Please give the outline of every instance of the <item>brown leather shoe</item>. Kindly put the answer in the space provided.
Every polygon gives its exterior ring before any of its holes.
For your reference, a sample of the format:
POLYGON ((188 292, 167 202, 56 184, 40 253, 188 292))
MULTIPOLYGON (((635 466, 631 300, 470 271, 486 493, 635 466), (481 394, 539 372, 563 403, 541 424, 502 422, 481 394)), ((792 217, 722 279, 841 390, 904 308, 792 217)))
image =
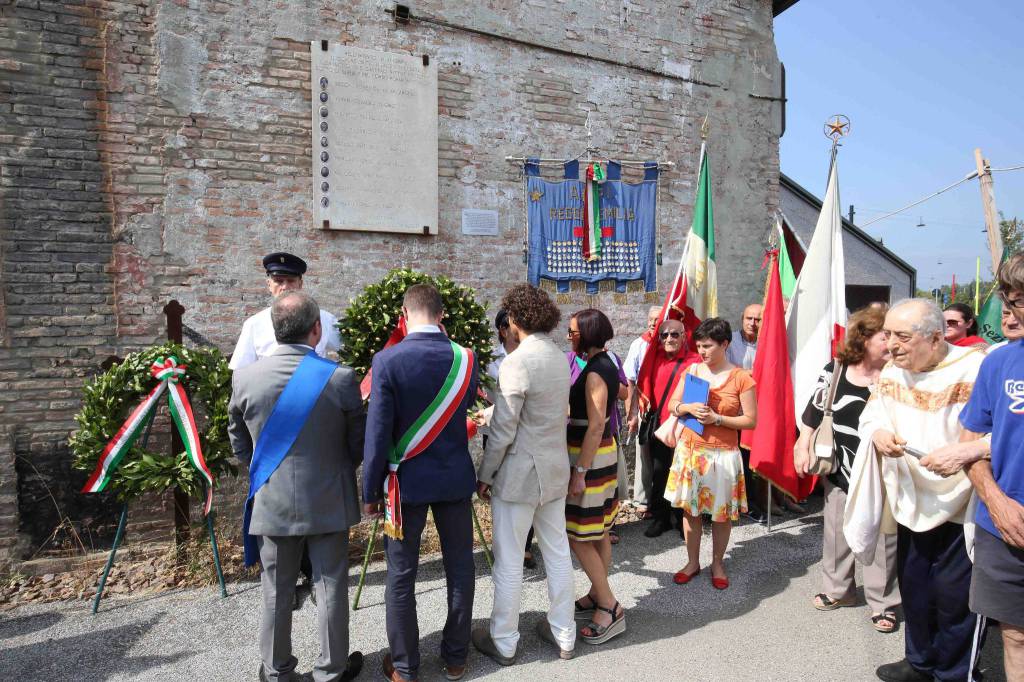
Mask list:
POLYGON ((391 682, 418 682, 415 680, 407 680, 398 673, 394 667, 391 656, 390 654, 386 654, 383 660, 382 667, 382 671, 385 678, 391 682))
POLYGON ((443 670, 447 680, 454 682, 463 678, 467 670, 467 664, 455 665, 444 663, 443 670))

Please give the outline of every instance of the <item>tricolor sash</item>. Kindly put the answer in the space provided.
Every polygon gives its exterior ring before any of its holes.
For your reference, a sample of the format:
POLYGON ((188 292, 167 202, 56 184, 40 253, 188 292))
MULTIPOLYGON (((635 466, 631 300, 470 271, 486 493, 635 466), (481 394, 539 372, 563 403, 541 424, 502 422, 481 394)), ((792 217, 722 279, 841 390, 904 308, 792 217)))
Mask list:
POLYGON ((432 443, 459 411, 469 386, 475 361, 472 351, 450 341, 453 352, 453 361, 445 380, 434 399, 393 447, 389 453, 389 471, 384 484, 385 518, 384 532, 388 536, 398 540, 403 539, 401 507, 398 473, 400 464, 420 454, 432 443))
POLYGON ((259 558, 258 547, 255 536, 249 533, 249 529, 255 495, 268 480, 284 459, 301 431, 319 398, 338 365, 317 355, 311 350, 301 361, 281 393, 259 435, 249 467, 250 488, 245 505, 243 520, 244 562, 246 566, 254 565, 259 558))

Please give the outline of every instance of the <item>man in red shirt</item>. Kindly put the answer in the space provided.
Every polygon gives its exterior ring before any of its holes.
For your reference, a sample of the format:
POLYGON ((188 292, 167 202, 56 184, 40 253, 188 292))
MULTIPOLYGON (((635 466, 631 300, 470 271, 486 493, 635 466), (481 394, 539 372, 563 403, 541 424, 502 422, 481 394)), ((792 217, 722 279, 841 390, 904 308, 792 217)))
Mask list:
MULTIPOLYGON (((662 423, 669 418, 668 398, 684 375, 688 366, 700 362, 700 356, 687 348, 686 329, 680 320, 667 320, 661 326, 655 341, 661 344, 665 357, 656 370, 653 396, 657 401, 652 408, 658 410, 658 422, 662 423)), ((658 537, 672 527, 673 510, 664 496, 665 488, 674 453, 672 449, 657 439, 653 439, 649 442, 652 466, 652 494, 648 504, 654 519, 645 531, 647 537, 658 537)), ((676 513, 676 520, 682 536, 681 513, 676 513)))

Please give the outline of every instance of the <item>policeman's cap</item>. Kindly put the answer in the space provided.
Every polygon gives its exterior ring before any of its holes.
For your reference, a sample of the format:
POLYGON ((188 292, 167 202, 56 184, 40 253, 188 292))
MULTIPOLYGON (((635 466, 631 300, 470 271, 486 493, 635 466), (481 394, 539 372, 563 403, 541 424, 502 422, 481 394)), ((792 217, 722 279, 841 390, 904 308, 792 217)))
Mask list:
POLYGON ((307 268, 306 262, 297 256, 284 252, 277 252, 266 255, 263 259, 263 264, 268 276, 278 274, 282 275, 301 276, 306 272, 307 268))

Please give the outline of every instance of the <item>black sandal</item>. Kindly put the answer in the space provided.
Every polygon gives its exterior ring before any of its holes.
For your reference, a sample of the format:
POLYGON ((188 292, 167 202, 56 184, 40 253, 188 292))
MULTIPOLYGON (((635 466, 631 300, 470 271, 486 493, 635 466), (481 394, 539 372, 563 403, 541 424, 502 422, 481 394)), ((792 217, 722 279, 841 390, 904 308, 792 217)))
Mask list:
POLYGON ((874 615, 870 618, 875 630, 887 634, 895 631, 897 627, 897 623, 896 614, 891 611, 886 611, 880 614, 874 615))
POLYGON ((597 607, 596 600, 588 593, 585 597, 574 602, 575 610, 574 620, 579 621, 589 621, 593 616, 596 605, 597 607), (590 600, 592 606, 586 607, 581 604, 581 600, 585 598, 590 600))
POLYGON ((591 620, 585 627, 595 634, 588 636, 580 632, 580 636, 584 642, 594 645, 600 645, 621 634, 626 631, 625 612, 618 613, 621 606, 617 601, 611 609, 609 609, 595 604, 596 608, 609 614, 612 618, 612 622, 606 626, 600 625, 591 620))

